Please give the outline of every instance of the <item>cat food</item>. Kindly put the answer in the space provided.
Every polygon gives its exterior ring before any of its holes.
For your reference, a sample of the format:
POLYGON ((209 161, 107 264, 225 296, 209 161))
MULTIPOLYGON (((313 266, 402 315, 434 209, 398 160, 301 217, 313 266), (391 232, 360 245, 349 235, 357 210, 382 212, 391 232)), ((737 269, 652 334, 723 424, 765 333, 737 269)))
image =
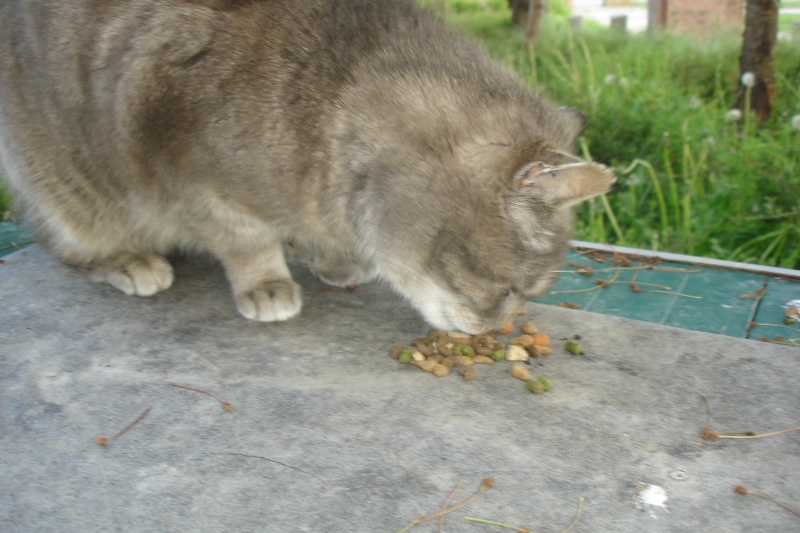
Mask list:
MULTIPOLYGON (((391 349, 390 355, 401 363, 413 365, 438 377, 448 376, 451 368, 457 368, 456 372, 466 381, 475 380, 478 375, 475 365, 480 364, 490 365, 503 360, 519 361, 511 366, 511 374, 516 378, 526 382, 527 389, 536 394, 540 394, 553 388, 550 380, 544 377, 534 378, 525 364, 530 358, 552 354, 553 350, 549 347, 550 337, 546 334, 538 331, 537 327, 528 321, 520 329, 521 335, 511 338, 506 346, 491 333, 487 333, 471 336, 461 332, 432 330, 424 337, 412 340, 409 346, 396 346, 391 349)), ((511 333, 507 325, 502 328, 507 333, 511 333)))
POLYGON ((537 346, 548 346, 550 341, 550 336, 545 333, 536 333, 532 336, 533 344, 537 346))
POLYGON ((532 379, 532 377, 526 366, 519 363, 517 363, 511 366, 511 372, 512 376, 516 378, 527 382, 532 379))
POLYGON ((574 341, 568 341, 565 345, 565 350, 570 353, 574 355, 583 355, 583 348, 581 343, 574 341))
POLYGON ((552 383, 548 378, 544 377, 538 377, 540 378, 531 379, 526 382, 526 388, 531 392, 535 394, 541 394, 548 391, 552 389, 552 383))
POLYGON ((469 381, 476 379, 477 373, 474 368, 468 367, 463 367, 458 370, 458 374, 462 376, 464 380, 469 381))
POLYGON ((527 350, 520 346, 515 344, 509 344, 509 345, 506 351, 506 360, 513 361, 527 361, 529 358, 529 354, 527 350))
POLYGON ((498 330, 498 332, 502 334, 506 334, 511 333, 512 330, 513 332, 513 325, 510 321, 503 326, 503 327, 498 330))

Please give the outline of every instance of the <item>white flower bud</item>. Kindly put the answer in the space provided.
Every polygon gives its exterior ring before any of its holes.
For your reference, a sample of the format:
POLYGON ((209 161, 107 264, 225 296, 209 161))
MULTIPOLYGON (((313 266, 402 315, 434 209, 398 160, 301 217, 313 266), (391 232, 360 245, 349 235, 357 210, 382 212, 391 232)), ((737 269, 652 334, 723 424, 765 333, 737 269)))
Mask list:
POLYGON ((604 79, 604 83, 607 85, 616 85, 617 81, 617 77, 613 74, 607 74, 604 79))
POLYGON ((751 88, 755 86, 756 80, 756 76, 751 72, 744 72, 741 77, 741 83, 746 87, 751 88))
POLYGON ((792 117, 790 121, 791 128, 796 131, 800 131, 800 114, 797 114, 792 117))
POLYGON ((729 122, 737 122, 741 120, 742 116, 742 112, 738 109, 732 109, 727 112, 725 116, 725 120, 729 122))

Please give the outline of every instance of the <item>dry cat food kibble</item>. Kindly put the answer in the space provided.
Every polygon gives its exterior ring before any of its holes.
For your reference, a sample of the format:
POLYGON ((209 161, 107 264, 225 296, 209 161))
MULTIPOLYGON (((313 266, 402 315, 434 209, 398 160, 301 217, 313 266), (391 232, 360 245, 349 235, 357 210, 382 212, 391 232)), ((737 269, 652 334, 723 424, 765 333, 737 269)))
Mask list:
MULTIPOLYGON (((526 382, 526 387, 532 392, 539 394, 551 389, 553 384, 545 377, 534 378, 525 364, 532 358, 551 354, 553 350, 549 347, 550 337, 530 322, 526 322, 520 329, 520 335, 512 338, 505 344, 495 337, 495 332, 471 335, 462 332, 431 330, 425 337, 414 339, 409 346, 396 346, 391 349, 391 356, 401 363, 415 366, 438 377, 444 377, 452 369, 466 381, 477 379, 478 373, 475 367, 478 364, 490 365, 500 361, 519 361, 510 368, 513 376, 526 382)), ((497 334, 510 334, 513 330, 513 325, 508 323, 497 334)))

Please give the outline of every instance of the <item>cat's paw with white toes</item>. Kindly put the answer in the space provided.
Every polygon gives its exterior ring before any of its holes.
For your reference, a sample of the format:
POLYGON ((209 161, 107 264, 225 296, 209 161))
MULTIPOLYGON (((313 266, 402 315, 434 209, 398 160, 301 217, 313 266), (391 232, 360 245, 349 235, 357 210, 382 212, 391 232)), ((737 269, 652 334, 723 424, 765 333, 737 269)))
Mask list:
POLYGON ((160 256, 145 253, 131 254, 126 253, 94 264, 87 268, 90 278, 95 281, 108 283, 128 295, 149 296, 168 288, 172 285, 174 278, 174 272, 168 261, 160 256))
POLYGON ((264 322, 282 321, 291 318, 299 313, 302 307, 302 291, 300 286, 290 279, 283 279, 269 282, 264 282, 250 290, 236 295, 235 300, 238 311, 246 318, 264 322))

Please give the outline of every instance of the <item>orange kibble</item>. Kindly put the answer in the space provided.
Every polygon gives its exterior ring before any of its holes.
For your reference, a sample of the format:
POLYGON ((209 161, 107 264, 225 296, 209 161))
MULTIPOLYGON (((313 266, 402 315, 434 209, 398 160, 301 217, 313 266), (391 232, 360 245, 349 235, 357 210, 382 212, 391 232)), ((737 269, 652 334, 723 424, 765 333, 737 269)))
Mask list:
POLYGON ((498 331, 498 333, 503 334, 507 334, 512 332, 514 328, 513 324, 510 321, 505 324, 498 331))
POLYGON ((533 340, 533 344, 537 346, 548 346, 550 341, 549 335, 542 333, 537 333, 532 336, 533 340))

